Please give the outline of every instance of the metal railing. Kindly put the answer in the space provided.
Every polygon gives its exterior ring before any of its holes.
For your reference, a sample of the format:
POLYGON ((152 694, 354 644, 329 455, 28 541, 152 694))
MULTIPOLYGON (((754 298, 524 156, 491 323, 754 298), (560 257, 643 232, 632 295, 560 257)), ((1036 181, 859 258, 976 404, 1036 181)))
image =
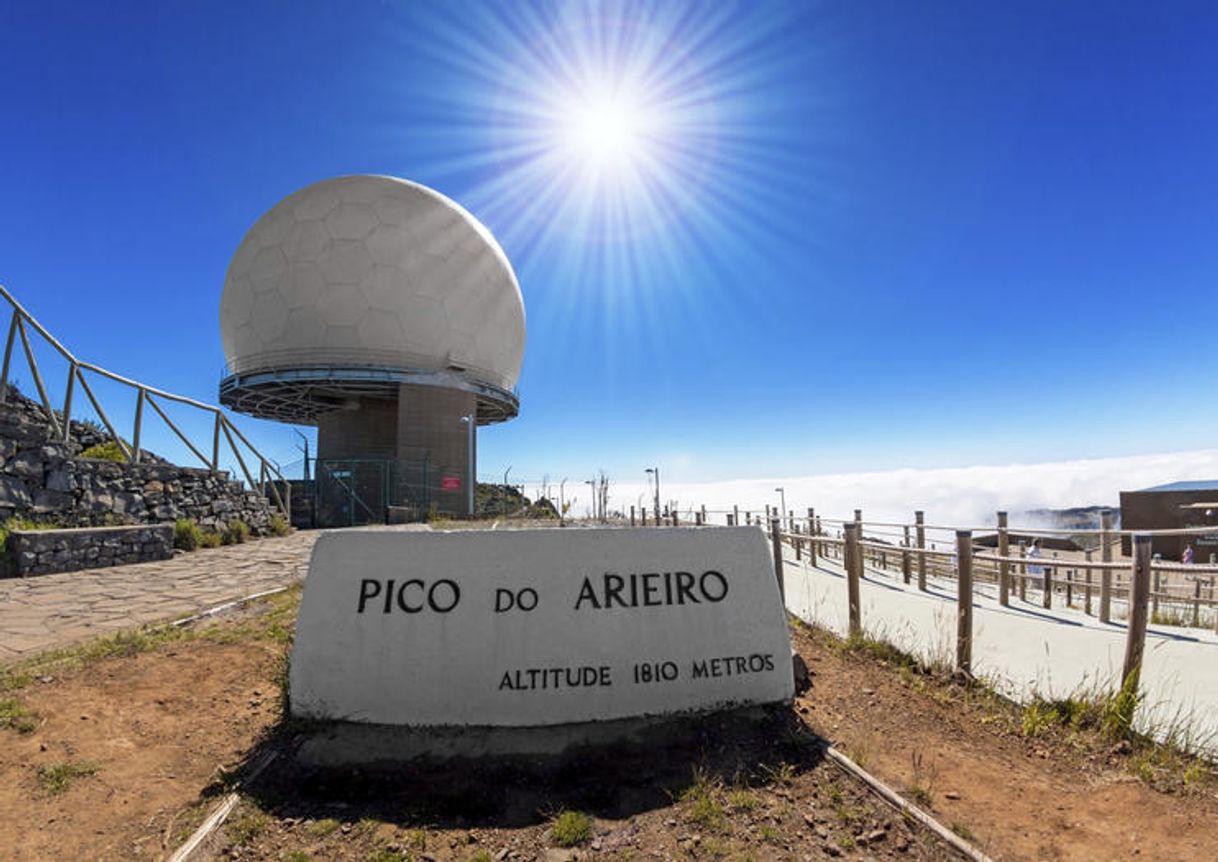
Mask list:
POLYGON ((7 399, 9 375, 15 347, 19 341, 52 434, 64 442, 70 441, 72 407, 77 384, 85 395, 102 424, 128 463, 141 464, 145 406, 151 408, 186 447, 213 473, 219 473, 223 439, 237 462, 249 487, 271 497, 279 511, 287 518, 290 513, 279 485, 288 483, 275 462, 262 455, 219 407, 142 384, 77 358, 27 311, 4 286, 0 284, 0 295, 12 309, 0 372, 0 404, 7 399), (135 414, 130 445, 118 433, 91 386, 87 375, 94 375, 130 388, 136 392, 135 414), (49 395, 31 343, 31 329, 68 363, 64 401, 60 410, 54 406, 49 395), (214 416, 210 457, 194 443, 168 415, 160 401, 179 403, 214 416), (239 444, 244 446, 258 468, 258 478, 256 482, 239 444))

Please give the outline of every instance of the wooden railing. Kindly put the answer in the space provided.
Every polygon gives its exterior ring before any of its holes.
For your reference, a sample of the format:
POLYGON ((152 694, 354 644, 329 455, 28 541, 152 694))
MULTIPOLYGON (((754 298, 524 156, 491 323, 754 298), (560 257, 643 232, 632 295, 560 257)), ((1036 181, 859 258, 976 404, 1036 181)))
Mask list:
POLYGON ((77 358, 29 314, 4 286, 0 285, 0 295, 12 309, 0 372, 0 404, 7 398, 9 377, 15 348, 19 341, 52 435, 65 442, 70 440, 73 403, 77 385, 85 395, 102 424, 128 462, 139 465, 143 454, 145 406, 150 407, 195 457, 214 473, 220 470, 223 440, 239 466, 249 487, 271 498, 285 518, 289 516, 287 482, 275 463, 261 454, 219 407, 142 384, 77 358), (134 422, 129 444, 118 432, 89 382, 89 375, 106 379, 133 390, 136 395, 134 422), (62 406, 58 408, 51 400, 31 342, 31 330, 65 360, 68 366, 62 406), (211 415, 213 419, 209 453, 195 444, 169 416, 161 402, 174 402, 211 415), (258 467, 258 479, 250 470, 251 463, 258 467), (242 447, 251 457, 248 464, 242 447))

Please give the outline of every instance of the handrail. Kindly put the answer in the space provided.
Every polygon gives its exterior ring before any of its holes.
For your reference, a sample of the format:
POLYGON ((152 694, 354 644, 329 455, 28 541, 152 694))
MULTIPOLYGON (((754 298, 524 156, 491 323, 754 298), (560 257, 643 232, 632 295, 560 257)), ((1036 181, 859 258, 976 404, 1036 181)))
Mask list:
POLYGON ((79 382, 95 412, 128 461, 137 464, 141 462, 144 403, 148 405, 212 474, 219 472, 221 437, 226 440, 250 487, 265 495, 269 491, 275 505, 286 519, 291 514, 278 485, 288 483, 276 462, 264 456, 218 407, 138 382, 91 363, 81 361, 32 316, 1 283, 0 296, 13 308, 0 373, 0 404, 7 400, 9 374, 15 342, 19 339, 52 433, 66 443, 71 435, 71 413, 75 384, 79 382), (130 446, 123 441, 85 377, 85 371, 131 388, 137 392, 137 406, 130 446), (45 387, 27 331, 27 326, 44 339, 69 365, 63 409, 56 410, 45 387), (215 417, 211 459, 169 417, 156 399, 173 401, 202 411, 215 417), (238 445, 238 440, 253 454, 259 468, 259 480, 255 482, 238 445), (62 414, 62 429, 57 414, 62 414))

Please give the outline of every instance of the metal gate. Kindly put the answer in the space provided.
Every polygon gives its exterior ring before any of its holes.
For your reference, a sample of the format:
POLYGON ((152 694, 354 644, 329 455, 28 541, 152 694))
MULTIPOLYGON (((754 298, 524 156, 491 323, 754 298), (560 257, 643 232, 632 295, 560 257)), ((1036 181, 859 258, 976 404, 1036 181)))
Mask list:
POLYGON ((387 523, 388 506, 403 506, 411 509, 415 518, 426 518, 431 500, 428 483, 430 476, 429 461, 397 461, 376 459, 338 459, 315 461, 315 526, 326 528, 387 523))
POLYGON ((384 460, 352 460, 320 460, 316 462, 316 501, 315 514, 318 527, 342 527, 386 523, 386 508, 393 503, 392 495, 395 484, 395 463, 384 460))

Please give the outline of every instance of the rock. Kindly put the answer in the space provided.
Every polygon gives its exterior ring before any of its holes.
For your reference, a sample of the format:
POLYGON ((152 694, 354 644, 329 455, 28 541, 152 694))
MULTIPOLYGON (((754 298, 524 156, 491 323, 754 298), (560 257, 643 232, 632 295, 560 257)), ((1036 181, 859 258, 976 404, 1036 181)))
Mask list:
POLYGON ((543 862, 575 862, 579 857, 577 850, 570 848, 547 848, 543 853, 541 858, 543 862))
POLYGON ((960 799, 960 794, 955 791, 948 791, 944 793, 944 798, 951 800, 956 800, 960 799))
POLYGON ((36 450, 25 450, 15 456, 6 463, 6 470, 12 475, 24 478, 42 480, 44 472, 43 460, 40 452, 36 450))
POLYGON ((31 498, 28 487, 23 480, 7 476, 0 476, 0 506, 21 509, 27 509, 31 503, 31 498))
POLYGON ((797 696, 805 692, 811 688, 811 677, 806 663, 800 654, 792 650, 792 658, 794 678, 795 692, 797 696))
POLYGON ((70 461, 62 461, 47 468, 45 485, 48 490, 62 492, 70 492, 76 490, 75 472, 70 461))

